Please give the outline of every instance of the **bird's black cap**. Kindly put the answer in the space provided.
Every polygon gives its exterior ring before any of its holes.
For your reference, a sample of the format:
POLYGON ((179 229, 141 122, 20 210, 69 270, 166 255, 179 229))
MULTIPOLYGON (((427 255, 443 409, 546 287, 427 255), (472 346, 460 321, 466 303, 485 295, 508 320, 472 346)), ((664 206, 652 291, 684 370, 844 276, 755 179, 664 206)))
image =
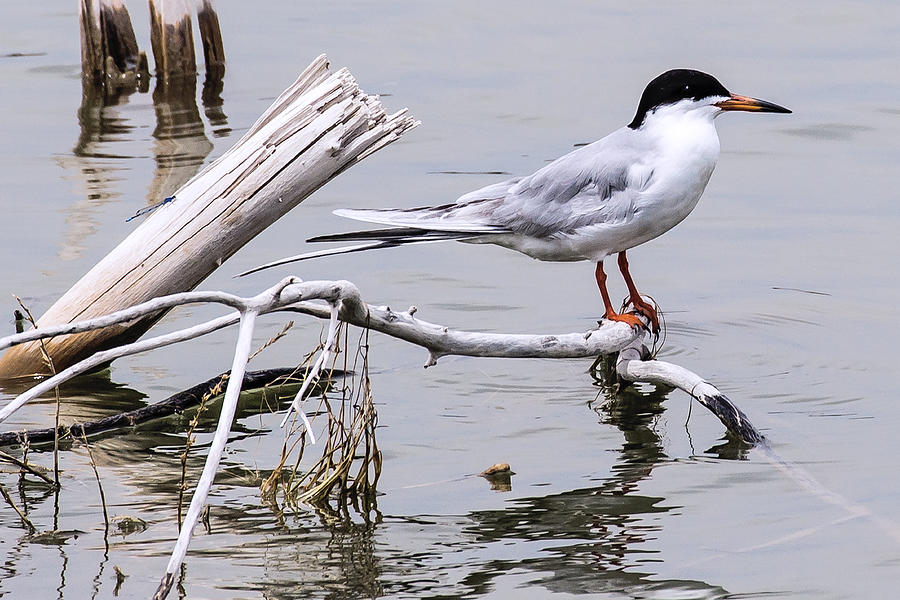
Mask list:
POLYGON ((649 83, 643 93, 634 120, 627 126, 633 129, 638 129, 642 124, 647 114, 662 105, 672 104, 685 99, 698 100, 715 96, 728 98, 732 94, 714 77, 703 72, 689 69, 674 69, 661 74, 649 83))

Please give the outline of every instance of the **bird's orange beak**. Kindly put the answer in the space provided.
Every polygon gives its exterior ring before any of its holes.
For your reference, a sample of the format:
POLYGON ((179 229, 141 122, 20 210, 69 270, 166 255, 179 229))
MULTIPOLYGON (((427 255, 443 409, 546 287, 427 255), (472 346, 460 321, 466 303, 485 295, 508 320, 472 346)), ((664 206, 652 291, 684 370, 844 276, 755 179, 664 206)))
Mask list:
POLYGON ((724 111, 737 111, 760 112, 783 113, 791 113, 791 110, 770 102, 740 95, 733 94, 728 99, 714 104, 724 111))

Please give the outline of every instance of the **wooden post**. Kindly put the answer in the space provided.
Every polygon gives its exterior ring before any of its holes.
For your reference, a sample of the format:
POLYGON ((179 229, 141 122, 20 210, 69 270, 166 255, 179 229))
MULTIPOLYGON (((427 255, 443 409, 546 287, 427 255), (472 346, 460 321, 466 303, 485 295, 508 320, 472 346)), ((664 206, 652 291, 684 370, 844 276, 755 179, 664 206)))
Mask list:
POLYGON ((197 0, 197 18, 203 49, 206 72, 206 81, 219 80, 224 76, 225 68, 225 52, 218 18, 212 0, 197 0))
POLYGON ((91 85, 103 87, 112 91, 124 86, 134 87, 139 81, 149 76, 146 55, 139 50, 129 14, 123 0, 79 0, 79 15, 81 38, 82 73, 84 81, 91 85))
POLYGON ((94 84, 102 84, 105 74, 105 59, 102 48, 103 47, 99 14, 99 0, 79 0, 79 16, 81 45, 82 77, 94 84))
POLYGON ((138 46, 127 8, 122 0, 100 0, 100 23, 103 36, 103 48, 105 57, 112 58, 117 69, 121 72, 136 71, 139 61, 139 50, 138 46))
POLYGON ((187 0, 149 0, 151 28, 151 42, 156 68, 157 79, 167 79, 178 76, 193 76, 196 72, 195 52, 192 34, 190 10, 187 0))
MULTIPOLYGON (((386 116, 378 98, 364 94, 346 68, 330 74, 326 57, 322 54, 272 104, 238 143, 173 194, 173 200, 157 208, 124 240, 64 294, 38 321, 38 328, 110 313, 158 296, 192 289, 242 246, 340 172, 393 141, 418 124, 405 110, 386 116)), ((59 370, 99 350, 138 339, 163 313, 104 329, 53 338, 44 343, 59 370)), ((0 357, 0 379, 46 372, 38 344, 32 343, 14 347, 0 357)))

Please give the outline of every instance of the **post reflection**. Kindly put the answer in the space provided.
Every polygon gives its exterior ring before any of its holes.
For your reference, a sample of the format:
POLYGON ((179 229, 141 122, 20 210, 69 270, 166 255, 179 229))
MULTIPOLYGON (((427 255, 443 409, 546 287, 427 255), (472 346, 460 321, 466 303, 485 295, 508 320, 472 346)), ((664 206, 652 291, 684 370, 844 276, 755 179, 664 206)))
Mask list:
POLYGON ((212 77, 208 74, 205 79, 201 94, 201 99, 206 118, 212 130, 213 137, 217 138, 226 137, 231 134, 232 129, 228 125, 227 116, 224 112, 224 102, 222 97, 222 93, 224 88, 224 80, 220 77, 212 77))
POLYGON ((156 80, 152 96, 153 116, 146 111, 147 103, 141 96, 150 86, 113 88, 105 91, 88 83, 83 84, 82 101, 77 113, 80 132, 70 157, 61 157, 58 162, 76 174, 73 178, 82 197, 71 205, 66 218, 67 227, 62 239, 59 254, 62 260, 76 260, 85 249, 85 241, 98 231, 104 205, 123 196, 122 183, 134 180, 133 170, 138 169, 148 155, 153 156, 152 179, 143 202, 128 197, 126 207, 117 210, 124 219, 144 206, 153 205, 172 194, 199 171, 214 147, 208 136, 204 116, 214 137, 226 137, 231 134, 222 97, 224 83, 221 78, 207 77, 202 92, 203 115, 197 104, 197 77, 191 76, 156 80), (152 125, 152 137, 148 139, 144 132, 152 125))
POLYGON ((196 100, 196 76, 159 78, 153 93, 153 102, 156 115, 156 127, 153 132, 153 153, 156 164, 153 179, 148 189, 147 204, 154 204, 160 200, 171 195, 199 171, 213 147, 205 133, 205 129, 196 100))
POLYGON ((65 228, 57 255, 63 261, 76 260, 85 249, 85 240, 97 233, 101 207, 122 196, 117 184, 128 177, 129 160, 136 158, 132 143, 137 134, 138 127, 128 115, 131 92, 122 91, 106 92, 87 83, 83 83, 81 104, 77 112, 80 133, 70 157, 59 157, 59 162, 72 173, 78 193, 82 198, 75 201, 67 211, 65 228))

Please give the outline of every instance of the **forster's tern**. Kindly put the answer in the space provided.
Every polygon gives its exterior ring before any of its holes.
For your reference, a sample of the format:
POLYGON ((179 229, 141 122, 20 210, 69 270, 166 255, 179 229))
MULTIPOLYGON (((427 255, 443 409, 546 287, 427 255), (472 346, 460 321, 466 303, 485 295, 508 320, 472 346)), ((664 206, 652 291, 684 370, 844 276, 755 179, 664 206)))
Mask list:
POLYGON ((618 265, 629 291, 629 303, 649 320, 654 333, 660 328, 654 307, 642 299, 629 273, 625 251, 659 236, 679 223, 694 209, 718 161, 719 142, 713 119, 724 111, 791 113, 788 109, 769 102, 730 93, 715 77, 696 70, 669 70, 651 81, 644 91, 632 122, 602 139, 567 154, 526 177, 519 177, 478 189, 446 205, 406 209, 340 209, 335 214, 357 220, 386 225, 390 228, 313 237, 309 242, 367 241, 363 243, 293 256, 252 269, 247 273, 307 258, 404 245, 449 240, 500 245, 544 261, 595 261, 595 276, 605 306, 604 318, 642 327, 642 321, 635 315, 615 312, 607 291, 603 259, 618 253, 618 265))

